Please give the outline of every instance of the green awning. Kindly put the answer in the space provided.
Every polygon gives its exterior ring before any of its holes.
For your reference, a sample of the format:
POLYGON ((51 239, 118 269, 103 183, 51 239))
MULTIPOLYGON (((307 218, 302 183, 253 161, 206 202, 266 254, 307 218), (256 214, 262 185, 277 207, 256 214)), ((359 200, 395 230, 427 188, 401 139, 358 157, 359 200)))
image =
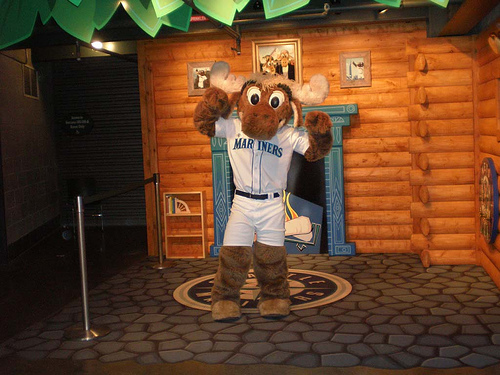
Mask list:
MULTIPOLYGON (((44 25, 52 18, 65 32, 78 39, 90 43, 95 30, 103 29, 115 13, 119 6, 123 7, 128 14, 140 28, 150 36, 154 38, 163 25, 184 31, 188 31, 191 20, 192 8, 180 0, 0 0, 0 50, 30 37, 38 16, 44 25)), ((194 5, 208 16, 230 26, 232 25, 236 12, 240 12, 251 0, 193 0, 194 5)), ((308 4, 310 0, 262 0, 264 11, 266 18, 272 18, 291 12, 308 4)), ((401 0, 374 0, 380 3, 396 6, 400 5, 401 0)), ((429 0, 441 6, 446 6, 449 0, 429 0)))

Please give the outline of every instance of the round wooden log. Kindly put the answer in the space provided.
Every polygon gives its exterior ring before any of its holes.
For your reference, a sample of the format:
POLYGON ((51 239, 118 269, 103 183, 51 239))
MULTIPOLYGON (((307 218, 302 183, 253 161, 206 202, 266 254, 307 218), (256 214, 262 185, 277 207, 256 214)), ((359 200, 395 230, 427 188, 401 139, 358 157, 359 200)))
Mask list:
POLYGON ((411 196, 411 189, 407 181, 394 181, 389 184, 386 182, 367 182, 345 183, 345 197, 369 197, 392 196, 411 196))
POLYGON ((394 210, 410 210, 411 198, 410 196, 387 196, 385 197, 371 197, 370 199, 366 199, 366 197, 347 197, 345 200, 345 209, 351 211, 381 211, 385 210, 389 211, 394 210))
POLYGON ((445 86, 468 85, 472 85, 472 73, 471 69, 455 69, 457 70, 430 71, 425 73, 419 72, 407 72, 408 87, 431 86, 445 86))
POLYGON ((427 137, 429 134, 428 126, 427 122, 422 120, 423 121, 418 121, 417 126, 417 135, 423 138, 427 137))
POLYGON ((474 138, 470 136, 441 136, 439 137, 431 137, 427 140, 416 137, 409 138, 409 151, 414 154, 418 153, 453 152, 474 152, 474 138))
POLYGON ((423 53, 419 53, 416 58, 415 61, 415 70, 418 71, 422 71, 426 70, 427 66, 427 62, 424 54, 423 53))
POLYGON ((423 105, 428 104, 428 99, 425 87, 419 87, 416 94, 416 102, 419 104, 423 105))
POLYGON ((419 198, 421 202, 425 204, 429 202, 429 191, 427 187, 425 186, 421 186, 419 189, 419 198))
POLYGON ((407 253, 411 252, 411 247, 410 240, 356 240, 356 253, 407 253))
POLYGON ((428 154, 419 154, 417 158, 416 164, 421 170, 425 171, 429 169, 429 159, 427 155, 428 154))
POLYGON ((471 250, 475 248, 475 234, 434 234, 429 237, 427 237, 421 234, 415 234, 411 236, 411 241, 413 249, 426 250, 471 250))
POLYGON ((365 226, 349 225, 346 230, 346 234, 351 241, 361 240, 359 239, 368 240, 372 239, 379 240, 389 240, 406 239, 410 239, 412 232, 412 225, 377 225, 365 226))
POLYGON ((475 224, 474 217, 462 218, 454 218, 448 217, 446 218, 424 218, 428 221, 430 230, 428 230, 434 234, 455 233, 459 234, 462 233, 466 233, 470 234, 475 232, 475 224))
POLYGON ((449 185, 427 186, 429 192, 429 196, 432 197, 432 202, 445 201, 474 201, 474 184, 469 185, 449 185))
POLYGON ((412 170, 410 173, 410 186, 427 185, 451 185, 474 184, 474 168, 462 169, 446 169, 425 171, 417 170, 412 170))
POLYGON ((421 218, 419 222, 420 229, 422 233, 424 236, 428 236, 430 233, 430 224, 428 219, 426 218, 421 218))
POLYGON ((475 213, 474 201, 467 201, 465 202, 433 202, 425 205, 420 202, 413 202, 411 205, 411 216, 414 218, 457 218, 474 217, 475 213))
POLYGON ((370 211, 368 214, 367 211, 362 211, 346 212, 346 221, 348 225, 381 225, 385 224, 389 225, 393 224, 394 225, 411 224, 412 222, 409 210, 403 211, 370 211))
POLYGON ((425 250, 420 254, 420 258, 423 266, 426 268, 430 267, 430 258, 429 251, 427 250, 425 250))
POLYGON ((462 102, 460 103, 434 103, 427 106, 418 105, 410 105, 408 108, 408 118, 413 121, 438 119, 461 118, 463 119, 468 118, 473 118, 474 115, 472 102, 462 102))

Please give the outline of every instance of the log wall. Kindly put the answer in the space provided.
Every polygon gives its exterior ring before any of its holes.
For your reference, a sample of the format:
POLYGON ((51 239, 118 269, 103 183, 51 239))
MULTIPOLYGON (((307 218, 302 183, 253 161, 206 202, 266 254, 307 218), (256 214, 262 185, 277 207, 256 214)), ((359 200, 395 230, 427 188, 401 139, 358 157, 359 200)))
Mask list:
POLYGON ((303 29, 269 34, 243 33, 240 56, 230 49, 235 42, 224 35, 194 40, 175 38, 142 42, 139 49, 140 69, 148 78, 142 81, 150 83, 151 91, 143 90, 143 106, 154 110, 143 122, 145 134, 154 135, 156 143, 145 144, 145 153, 157 158, 156 168, 161 173, 161 190, 206 190, 208 219, 208 243, 213 242, 213 213, 210 149, 209 140, 193 130, 192 113, 200 97, 187 97, 187 62, 225 60, 230 64, 233 73, 248 76, 252 70, 252 40, 302 37, 303 78, 306 83, 313 74, 320 73, 328 77, 331 88, 325 105, 358 103, 359 114, 351 118, 351 126, 344 129, 344 151, 347 241, 356 243, 357 253, 430 252, 429 263, 440 254, 450 254, 448 260, 457 263, 470 262, 475 248, 474 217, 474 151, 472 95, 472 62, 473 42, 472 38, 448 38, 426 39, 425 23, 409 23, 303 29), (368 87, 340 89, 339 53, 344 51, 371 51, 372 86, 368 87), (425 56, 425 71, 416 68, 422 61, 425 56))
MULTIPOLYGON (((489 157, 493 159, 498 174, 500 171, 500 110, 499 106, 500 100, 500 56, 494 54, 487 42, 487 38, 493 30, 487 30, 479 35, 476 41, 476 56, 474 70, 475 89, 474 98, 476 109, 475 114, 476 130, 475 128, 476 181, 480 165, 485 157, 489 157)), ((476 214, 476 231, 478 255, 481 264, 487 271, 495 282, 500 286, 500 237, 492 244, 488 244, 479 232, 479 218, 476 214)), ((478 203, 478 198, 476 193, 476 206, 478 203)))
POLYGON ((409 117, 411 125, 411 135, 409 139, 409 150, 412 166, 410 174, 410 183, 412 191, 412 200, 410 210, 413 227, 411 238, 411 249, 419 254, 425 267, 434 264, 477 264, 476 254, 474 214, 474 136, 473 85, 472 69, 473 65, 473 37, 461 37, 459 38, 417 38, 408 40, 406 48, 410 70, 406 75, 410 94, 409 117))

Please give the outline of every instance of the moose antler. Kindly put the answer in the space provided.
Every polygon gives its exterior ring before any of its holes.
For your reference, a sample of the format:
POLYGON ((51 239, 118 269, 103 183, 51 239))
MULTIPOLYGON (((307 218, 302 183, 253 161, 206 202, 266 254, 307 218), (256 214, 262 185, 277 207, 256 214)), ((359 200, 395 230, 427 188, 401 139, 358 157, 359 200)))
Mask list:
MULTIPOLYGON (((250 78, 265 85, 270 84, 285 83, 292 91, 292 97, 298 100, 305 105, 315 105, 320 104, 327 98, 329 91, 329 82, 323 75, 319 74, 313 75, 308 83, 302 85, 296 82, 279 75, 275 75, 256 73, 250 78)), ((230 66, 225 62, 221 61, 214 63, 211 72, 211 85, 219 88, 229 94, 240 91, 246 81, 245 76, 236 76, 230 73, 230 66)))
POLYGON ((211 85, 219 88, 229 94, 240 91, 247 79, 243 76, 236 77, 234 74, 229 74, 230 70, 229 64, 223 61, 214 63, 212 67, 210 82, 211 80, 211 85))

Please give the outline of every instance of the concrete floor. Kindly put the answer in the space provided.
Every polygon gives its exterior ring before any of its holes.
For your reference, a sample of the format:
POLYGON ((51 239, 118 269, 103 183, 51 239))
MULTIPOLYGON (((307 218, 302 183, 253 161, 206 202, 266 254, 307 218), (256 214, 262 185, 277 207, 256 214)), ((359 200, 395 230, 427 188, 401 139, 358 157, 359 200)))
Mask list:
POLYGON ((12 374, 75 373, 104 374, 181 373, 226 374, 273 373, 277 371, 295 374, 500 374, 500 292, 480 266, 435 266, 425 270, 416 256, 409 254, 367 254, 354 257, 289 256, 289 265, 291 269, 317 271, 342 277, 353 285, 352 293, 342 300, 323 306, 293 311, 288 318, 277 321, 264 320, 255 313, 245 314, 237 323, 213 323, 209 312, 186 307, 171 297, 177 287, 197 277, 214 274, 218 260, 176 260, 175 267, 159 271, 147 267, 156 261, 145 256, 145 236, 135 242, 130 239, 130 230, 108 234, 106 244, 113 240, 105 255, 89 252, 91 318, 92 324, 107 324, 111 329, 111 334, 90 342, 77 342, 64 339, 65 329, 81 322, 77 264, 57 240, 45 243, 30 262, 19 263, 13 273, 11 292, 0 300, 0 369, 12 374))

